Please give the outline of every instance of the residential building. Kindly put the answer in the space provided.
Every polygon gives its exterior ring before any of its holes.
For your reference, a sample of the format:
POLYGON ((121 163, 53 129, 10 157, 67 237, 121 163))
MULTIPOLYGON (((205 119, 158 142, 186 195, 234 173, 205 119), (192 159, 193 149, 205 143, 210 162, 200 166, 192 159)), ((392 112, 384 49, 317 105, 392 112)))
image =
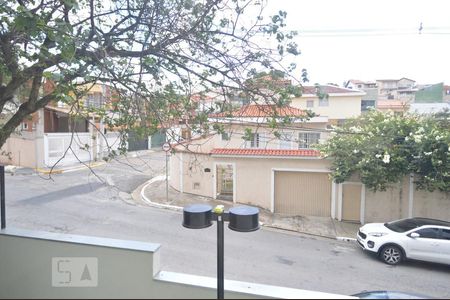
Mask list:
MULTIPOLYGON (((7 140, 1 149, 0 158, 1 163, 34 168, 52 167, 57 161, 60 166, 73 164, 80 161, 85 162, 94 161, 101 158, 104 152, 118 148, 120 143, 118 132, 107 132, 99 117, 92 113, 86 113, 90 119, 76 117, 73 109, 62 102, 51 102, 50 104, 31 115, 30 119, 24 120, 16 131, 7 140)), ((84 107, 100 107, 107 104, 111 97, 110 87, 98 84, 90 85, 86 96, 80 100, 84 107)), ((47 80, 42 88, 44 93, 50 92, 54 85, 47 80)))
POLYGON ((418 90, 415 95, 415 103, 439 103, 450 102, 450 86, 446 85, 443 83, 437 83, 439 84, 427 85, 419 89, 418 90))
POLYGON ((375 109, 376 107, 378 96, 378 90, 376 82, 368 81, 364 81, 351 79, 343 83, 344 87, 350 89, 363 91, 366 94, 362 96, 361 103, 361 112, 367 112, 371 108, 375 109))
POLYGON ((417 90, 415 87, 415 81, 404 77, 399 79, 382 79, 376 80, 378 91, 378 100, 400 100, 409 102, 414 99, 414 95, 417 90))
POLYGON ((293 98, 291 102, 291 106, 297 108, 305 110, 310 110, 320 116, 328 118, 328 123, 334 125, 339 124, 346 119, 359 116, 361 114, 362 98, 366 93, 362 91, 328 85, 319 85, 315 86, 303 86, 303 92, 301 97, 293 98))
POLYGON ((180 191, 218 199, 228 200, 237 203, 245 203, 258 206, 278 213, 331 216, 331 182, 328 176, 329 162, 319 157, 319 153, 313 146, 323 141, 328 135, 326 128, 328 117, 320 116, 304 121, 306 115, 305 111, 291 107, 279 108, 274 106, 253 104, 234 111, 231 116, 216 114, 211 117, 211 121, 224 126, 224 131, 220 133, 211 132, 208 136, 197 138, 185 143, 173 145, 173 151, 170 162, 170 185, 180 191), (275 113, 279 120, 288 117, 292 121, 290 125, 274 130, 267 123, 275 113))

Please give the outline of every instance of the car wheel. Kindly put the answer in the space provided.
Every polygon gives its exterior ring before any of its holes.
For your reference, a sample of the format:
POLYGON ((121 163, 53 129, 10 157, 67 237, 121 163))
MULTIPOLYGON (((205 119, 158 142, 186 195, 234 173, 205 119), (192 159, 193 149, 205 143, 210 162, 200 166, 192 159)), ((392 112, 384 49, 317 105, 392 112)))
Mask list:
POLYGON ((380 254, 380 258, 387 264, 391 265, 395 265, 399 263, 403 260, 403 255, 402 250, 397 246, 393 245, 384 246, 380 254))

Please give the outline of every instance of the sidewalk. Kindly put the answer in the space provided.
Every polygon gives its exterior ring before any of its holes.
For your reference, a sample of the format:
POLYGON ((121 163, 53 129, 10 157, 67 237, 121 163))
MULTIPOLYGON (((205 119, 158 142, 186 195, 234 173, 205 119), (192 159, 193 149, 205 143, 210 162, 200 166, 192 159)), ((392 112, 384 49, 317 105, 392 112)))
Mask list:
MULTIPOLYGON (((335 239, 346 240, 354 240, 360 224, 342 222, 324 217, 305 217, 301 216, 289 217, 273 214, 269 211, 260 208, 260 221, 266 227, 280 229, 313 235, 335 239)), ((225 206, 225 209, 229 209, 234 203, 227 201, 217 200, 210 198, 191 194, 179 192, 169 186, 169 197, 167 202, 166 195, 166 187, 165 176, 161 175, 154 178, 136 189, 132 196, 134 200, 141 204, 181 211, 183 207, 192 204, 208 204, 214 207, 220 204, 225 206)))

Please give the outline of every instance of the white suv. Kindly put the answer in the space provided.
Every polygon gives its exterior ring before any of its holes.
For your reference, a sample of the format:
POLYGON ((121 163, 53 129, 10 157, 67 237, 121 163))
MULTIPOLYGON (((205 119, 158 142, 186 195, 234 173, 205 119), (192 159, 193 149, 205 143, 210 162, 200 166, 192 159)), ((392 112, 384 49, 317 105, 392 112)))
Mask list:
POLYGON ((364 249, 378 254, 381 260, 388 264, 393 265, 400 263, 403 259, 412 259, 446 264, 450 264, 450 222, 424 218, 411 218, 409 219, 403 219, 386 223, 370 223, 362 226, 357 234, 357 243, 364 249))

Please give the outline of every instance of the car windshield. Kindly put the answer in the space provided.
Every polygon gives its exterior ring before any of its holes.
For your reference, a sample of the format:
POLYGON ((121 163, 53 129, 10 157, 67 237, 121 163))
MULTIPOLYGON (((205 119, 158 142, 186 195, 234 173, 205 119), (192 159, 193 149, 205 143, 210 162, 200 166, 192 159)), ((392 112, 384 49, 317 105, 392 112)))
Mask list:
POLYGON ((387 223, 384 224, 384 226, 393 231, 398 232, 405 232, 418 227, 418 224, 412 220, 410 219, 406 219, 404 220, 400 220, 387 223))

